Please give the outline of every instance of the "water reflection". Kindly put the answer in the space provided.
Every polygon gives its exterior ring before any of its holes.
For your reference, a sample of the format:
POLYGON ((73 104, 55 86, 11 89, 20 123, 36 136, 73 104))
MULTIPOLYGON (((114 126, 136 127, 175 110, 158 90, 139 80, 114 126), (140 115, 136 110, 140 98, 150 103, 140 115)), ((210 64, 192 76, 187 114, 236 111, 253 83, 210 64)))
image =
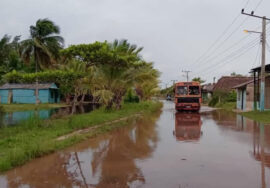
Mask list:
MULTIPOLYGON (((260 171, 261 178, 260 187, 265 188, 267 187, 266 182, 266 176, 265 169, 266 167, 270 168, 270 127, 269 125, 265 125, 262 123, 257 122, 244 117, 241 115, 233 113, 228 112, 226 116, 224 116, 224 112, 222 111, 215 111, 213 114, 213 118, 217 123, 219 125, 223 127, 225 126, 230 128, 236 131, 239 131, 247 133, 252 137, 253 145, 253 147, 250 153, 253 158, 260 163, 261 173, 260 171)), ((245 141, 246 138, 244 137, 239 136, 238 139, 245 141)))
POLYGON ((270 126, 260 124, 236 114, 223 111, 204 112, 200 114, 175 113, 169 102, 161 114, 157 114, 137 121, 131 121, 130 126, 120 128, 108 134, 91 139, 66 150, 35 160, 23 166, 10 171, 0 177, 0 187, 11 187, 90 187, 104 188, 129 187, 145 187, 149 188, 164 187, 198 187, 203 188, 216 187, 220 188, 235 187, 240 188, 269 187, 270 183, 270 132, 270 126), (157 117, 159 120, 155 124, 157 117))
POLYGON ((31 187, 94 187, 101 188, 108 187, 112 188, 117 187, 135 187, 145 184, 145 179, 143 173, 136 165, 136 160, 143 160, 150 157, 152 153, 155 149, 159 140, 155 124, 156 119, 158 118, 160 114, 155 114, 155 115, 132 122, 133 125, 119 129, 109 134, 92 139, 78 145, 74 148, 71 148, 65 152, 56 153, 33 161, 23 166, 8 172, 6 176, 9 187, 14 188, 20 187, 22 185, 27 185, 31 187))
POLYGON ((175 114, 175 129, 173 132, 173 133, 178 141, 198 141, 200 138, 202 134, 201 127, 202 123, 201 119, 201 115, 198 113, 182 113, 178 112, 176 113, 175 114))
POLYGON ((57 118, 65 116, 72 114, 79 114, 86 113, 90 112, 99 107, 98 105, 88 104, 87 105, 83 105, 71 106, 64 107, 51 109, 33 110, 23 111, 12 112, 0 113, 0 129, 2 127, 1 126, 5 126, 18 124, 19 122, 27 120, 31 118, 37 117, 41 119, 57 118))

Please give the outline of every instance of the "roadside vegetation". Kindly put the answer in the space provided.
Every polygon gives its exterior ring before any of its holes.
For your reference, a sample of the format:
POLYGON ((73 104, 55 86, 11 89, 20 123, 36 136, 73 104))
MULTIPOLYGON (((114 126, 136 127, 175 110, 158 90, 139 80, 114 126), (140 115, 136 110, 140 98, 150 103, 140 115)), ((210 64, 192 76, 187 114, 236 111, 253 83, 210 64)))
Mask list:
MULTIPOLYGON (((150 100, 160 92, 159 86, 158 88, 160 72, 153 67, 153 63, 144 60, 140 53, 142 52, 143 48, 130 43, 126 40, 115 40, 111 42, 105 41, 101 42, 97 41, 93 43, 72 45, 66 48, 64 46, 64 39, 60 34, 60 28, 52 21, 48 19, 39 19, 34 25, 30 26, 30 37, 24 40, 19 36, 12 37, 8 35, 3 36, 0 40, 0 78, 1 83, 34 83, 38 80, 39 83, 54 83, 59 87, 61 95, 61 99, 65 104, 74 106, 85 102, 96 103, 100 104, 101 108, 90 113, 78 115, 71 115, 55 119, 43 120, 34 118, 22 122, 15 126, 4 126, 0 127, 0 171, 4 171, 19 165, 21 165, 33 158, 39 157, 78 142, 82 140, 110 130, 116 127, 128 124, 127 120, 136 118, 136 114, 145 114, 157 111, 161 108, 162 104, 150 100), (63 140, 55 140, 59 137, 85 128, 89 128, 86 134, 75 135, 63 140)), ((40 104, 38 105, 14 104, 2 105, 2 109, 7 112, 59 107, 63 104, 40 104)))
POLYGON ((0 129, 0 171, 5 171, 14 167, 21 165, 30 160, 53 152, 66 147, 83 140, 97 135, 111 130, 117 127, 130 124, 130 121, 139 117, 134 114, 141 115, 149 115, 160 110, 163 103, 147 101, 149 102, 131 103, 125 103, 120 110, 106 110, 105 108, 101 108, 90 113, 68 116, 63 118, 57 119, 42 120, 34 118, 20 123, 18 126, 6 127, 0 129), (77 134, 62 140, 56 140, 61 136, 66 135, 74 131, 87 129, 85 128, 91 128, 83 134, 77 134), (107 122, 109 124, 103 124, 107 122))
POLYGON ((253 111, 249 112, 244 112, 240 114, 246 117, 262 123, 269 124, 270 124, 270 111, 266 111, 262 112, 258 111, 253 111))
POLYGON ((216 91, 213 95, 212 99, 209 101, 208 105, 212 107, 221 108, 226 109, 224 110, 230 111, 236 108, 236 104, 237 96, 236 92, 232 91, 230 92, 220 91, 216 91))
POLYGON ((34 25, 30 26, 30 38, 21 41, 20 36, 13 37, 6 35, 0 40, 0 71, 1 83, 33 83, 37 80, 41 83, 46 83, 53 82, 60 88, 61 98, 67 104, 75 105, 84 102, 86 98, 93 100, 88 102, 102 103, 108 109, 120 109, 122 102, 128 91, 132 89, 138 97, 140 101, 148 100, 159 93, 158 80, 160 74, 158 70, 154 69, 152 62, 148 62, 142 58, 140 54, 143 48, 130 43, 126 40, 115 40, 111 42, 105 41, 103 42, 97 41, 93 43, 72 45, 64 49, 64 39, 60 34, 60 28, 53 21, 46 19, 39 19, 34 25))

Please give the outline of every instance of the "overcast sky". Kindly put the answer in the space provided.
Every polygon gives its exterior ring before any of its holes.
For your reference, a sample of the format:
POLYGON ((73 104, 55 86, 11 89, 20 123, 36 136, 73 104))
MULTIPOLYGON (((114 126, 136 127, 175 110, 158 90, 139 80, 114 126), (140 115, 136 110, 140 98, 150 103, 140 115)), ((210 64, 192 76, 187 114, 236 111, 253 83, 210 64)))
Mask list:
POLYGON ((162 87, 165 87, 165 83, 172 84, 171 80, 186 80, 181 70, 187 70, 192 71, 189 78, 199 76, 211 83, 214 77, 219 78, 223 75, 228 75, 232 72, 247 74, 252 67, 259 65, 260 53, 256 61, 256 58, 259 48, 259 34, 247 34, 243 32, 244 29, 257 30, 261 31, 261 20, 252 17, 246 18, 246 16, 240 14, 241 9, 246 6, 246 11, 249 12, 258 6, 254 14, 270 16, 270 0, 164 0, 44 0, 0 0, 0 16, 1 20, 0 33, 0 38, 5 34, 13 35, 22 35, 22 39, 29 37, 29 26, 35 24, 36 20, 42 18, 48 18, 54 21, 61 29, 61 34, 65 39, 65 47, 71 44, 88 43, 107 40, 112 41, 115 39, 128 39, 129 42, 144 47, 142 54, 145 60, 154 62, 155 67, 162 73, 161 79, 162 87), (220 38, 213 47, 213 44, 218 38, 220 38), (224 32, 233 21, 231 27, 224 32))

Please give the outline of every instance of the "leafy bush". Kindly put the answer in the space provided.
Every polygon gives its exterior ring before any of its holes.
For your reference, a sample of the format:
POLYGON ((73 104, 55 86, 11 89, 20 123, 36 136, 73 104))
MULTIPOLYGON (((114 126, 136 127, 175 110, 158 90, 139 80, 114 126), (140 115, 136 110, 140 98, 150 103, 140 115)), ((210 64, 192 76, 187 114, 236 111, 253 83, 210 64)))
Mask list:
POLYGON ((129 89, 126 94, 124 98, 124 102, 127 103, 138 103, 139 102, 139 98, 135 93, 133 89, 129 89))
POLYGON ((209 104, 208 105, 213 107, 217 105, 219 99, 218 96, 213 96, 209 102, 209 104))
POLYGON ((224 91, 223 91, 219 90, 221 91, 216 91, 213 96, 209 103, 209 107, 210 106, 214 107, 215 106, 219 103, 222 104, 230 102, 236 102, 237 98, 237 95, 235 91, 228 92, 224 91))

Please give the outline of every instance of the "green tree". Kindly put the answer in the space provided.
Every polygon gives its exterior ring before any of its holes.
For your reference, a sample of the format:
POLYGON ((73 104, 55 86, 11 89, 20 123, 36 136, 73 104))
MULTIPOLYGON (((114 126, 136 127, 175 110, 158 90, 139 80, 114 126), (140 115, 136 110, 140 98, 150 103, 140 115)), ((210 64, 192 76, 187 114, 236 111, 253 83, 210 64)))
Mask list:
POLYGON ((235 73, 237 72, 232 72, 231 75, 232 76, 237 76, 242 77, 243 75, 235 73))
POLYGON ((44 69, 50 67, 54 64, 56 63, 56 61, 59 57, 59 50, 63 48, 64 40, 59 34, 60 30, 58 26, 54 24, 55 23, 48 19, 39 19, 34 26, 32 24, 30 27, 30 38, 23 41, 22 42, 22 57, 24 61, 24 62, 29 63, 32 57, 37 65, 40 69, 44 69))
POLYGON ((153 64, 151 63, 145 63, 144 65, 140 66, 140 67, 137 71, 135 78, 135 83, 137 95, 139 95, 141 100, 148 100, 153 96, 159 93, 160 93, 160 89, 158 85, 159 84, 159 80, 158 79, 160 75, 160 72, 157 70, 153 68, 153 64))
POLYGON ((205 82, 205 80, 202 80, 200 77, 196 77, 191 80, 194 81, 201 83, 199 84, 201 84, 205 82))
POLYGON ((83 79, 79 80, 75 90, 78 91, 78 96, 86 92, 94 96, 95 100, 100 102, 106 105, 108 109, 113 108, 119 109, 126 93, 129 89, 141 88, 142 99, 149 99, 158 89, 158 82, 159 72, 153 68, 151 63, 146 63, 139 54, 143 49, 130 43, 126 40, 116 40, 112 43, 104 42, 96 42, 92 44, 87 44, 73 45, 61 51, 64 58, 63 66, 69 65, 69 61, 76 61, 77 63, 81 63, 85 65, 86 75, 83 79))
POLYGON ((23 65, 20 58, 20 43, 19 45, 20 36, 15 36, 11 42, 11 36, 5 35, 4 35, 0 41, 0 75, 2 75, 13 70, 19 70, 23 68, 23 65))

